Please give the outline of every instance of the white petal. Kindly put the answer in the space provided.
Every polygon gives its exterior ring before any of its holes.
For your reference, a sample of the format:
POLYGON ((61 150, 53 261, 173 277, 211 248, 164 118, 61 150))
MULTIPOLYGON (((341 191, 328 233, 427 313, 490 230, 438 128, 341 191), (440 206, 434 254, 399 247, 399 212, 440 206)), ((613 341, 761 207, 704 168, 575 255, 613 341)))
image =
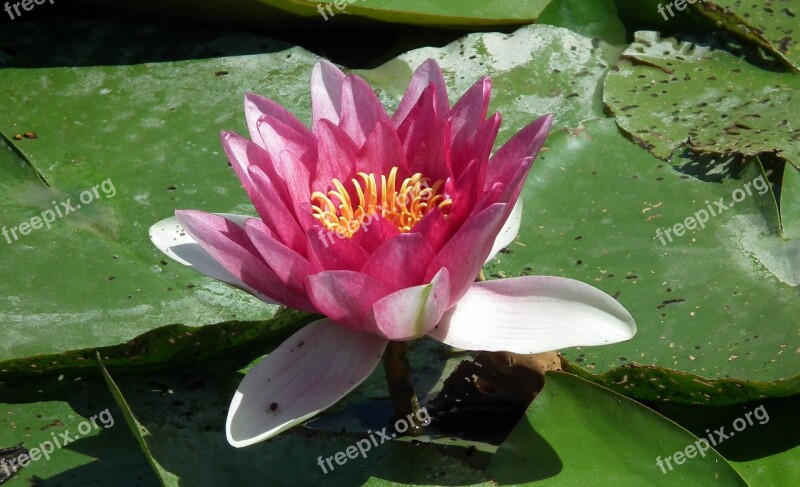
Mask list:
POLYGON ((523 354, 537 353, 575 346, 589 346, 615 343, 631 339, 636 333, 636 324, 626 309, 613 298, 590 285, 571 279, 547 276, 524 277, 478 282, 473 285, 455 307, 448 311, 429 335, 451 346, 468 350, 505 351, 523 354))
POLYGON ((276 435, 308 419, 337 402, 367 378, 379 363, 388 341, 375 335, 355 331, 342 327, 327 319, 321 319, 308 325, 296 333, 256 365, 245 377, 238 388, 231 403, 226 423, 226 432, 229 443, 237 448, 251 445, 276 435))
MULTIPOLYGON (((151 226, 149 232, 150 239, 157 248, 172 259, 205 275, 240 289, 270 304, 279 304, 236 278, 206 252, 182 227, 175 216, 160 221, 151 226)), ((253 217, 233 214, 219 213, 219 215, 224 217, 243 227, 245 221, 253 217)))
POLYGON ((520 195, 508 218, 496 238, 491 251, 484 264, 488 263, 501 250, 514 241, 519 231, 522 217, 523 201, 520 195))

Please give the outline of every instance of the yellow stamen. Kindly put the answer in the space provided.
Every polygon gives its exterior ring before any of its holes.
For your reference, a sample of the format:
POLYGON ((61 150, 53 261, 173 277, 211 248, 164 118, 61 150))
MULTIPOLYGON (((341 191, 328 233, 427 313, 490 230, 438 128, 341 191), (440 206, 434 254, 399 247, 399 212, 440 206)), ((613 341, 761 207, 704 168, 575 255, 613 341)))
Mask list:
POLYGON ((336 232, 343 236, 350 237, 363 226, 371 223, 373 217, 380 216, 393 224, 402 232, 407 232, 433 208, 438 207, 447 215, 452 202, 443 192, 444 181, 436 181, 431 187, 429 179, 418 173, 402 181, 398 191, 397 182, 398 167, 393 167, 388 176, 380 175, 380 187, 376 175, 359 172, 356 178, 351 179, 353 192, 348 192, 342 183, 335 177, 332 182, 333 189, 326 194, 318 191, 311 194, 312 213, 326 229, 336 232), (353 201, 357 198, 357 206, 353 201))

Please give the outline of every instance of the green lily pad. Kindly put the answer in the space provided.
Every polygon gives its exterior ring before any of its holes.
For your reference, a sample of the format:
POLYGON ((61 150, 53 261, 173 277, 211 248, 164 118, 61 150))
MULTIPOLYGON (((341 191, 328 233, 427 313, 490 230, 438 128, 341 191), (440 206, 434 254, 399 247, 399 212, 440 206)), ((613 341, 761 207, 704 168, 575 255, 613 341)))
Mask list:
POLYGON ((597 37, 610 44, 623 44, 626 39, 626 32, 625 27, 619 17, 615 0, 553 0, 537 18, 537 23, 553 25, 567 28, 586 37, 597 37))
POLYGON ((488 3, 480 0, 442 0, 434 2, 421 0, 296 0, 296 2, 311 6, 320 18, 329 21, 355 16, 386 22, 420 25, 471 27, 490 27, 522 25, 532 23, 552 0, 538 0, 504 1, 488 3))
POLYGON ((704 485, 747 486, 747 484, 722 456, 681 427, 634 401, 571 375, 558 372, 547 372, 545 387, 529 409, 527 414, 494 456, 488 472, 499 485, 594 485, 601 477, 604 483, 627 486, 654 485, 704 485), (681 452, 681 457, 675 458, 676 452, 681 452))
POLYGON ((541 0, 503 1, 490 4, 479 0, 445 0, 434 2, 422 0, 236 0, 223 2, 178 0, 167 5, 150 0, 139 2, 119 2, 110 6, 106 3, 95 0, 79 0, 80 3, 111 11, 180 16, 208 22, 250 26, 259 26, 301 22, 330 23, 360 23, 364 22, 397 23, 418 26, 438 26, 468 28, 478 28, 516 26, 533 23, 542 11, 553 0, 541 0))
MULTIPOLYGON (((0 73, 3 88, 0 92, 0 131, 13 149, 0 148, 0 201, 4 208, 2 223, 9 230, 0 242, 5 248, 0 259, 8 273, 20 277, 1 281, 3 304, 0 315, 4 325, 0 342, 0 360, 117 345, 153 329, 172 324, 195 326, 216 323, 254 322, 269 319, 278 309, 219 282, 213 281, 164 258, 150 242, 147 233, 149 226, 180 208, 201 208, 238 213, 254 211, 219 146, 218 133, 224 129, 243 130, 242 97, 246 91, 263 91, 271 69, 285 73, 292 63, 299 69, 296 92, 308 93, 308 74, 316 58, 300 50, 281 51, 286 45, 271 43, 272 54, 168 63, 76 68, 3 69, 0 73), (21 227, 38 221, 39 229, 21 227), (41 221, 46 217, 54 221, 46 226, 41 221)), ((223 41, 197 47, 197 52, 223 48, 223 41)), ((79 51, 75 56, 91 59, 92 51, 79 51)))
POLYGON ((668 368, 630 364, 596 375, 562 357, 567 366, 564 370, 596 383, 616 392, 635 399, 652 403, 677 403, 693 405, 723 406, 773 397, 790 397, 797 394, 800 389, 800 376, 772 382, 762 382, 737 379, 711 379, 668 368))
MULTIPOLYGON (((219 147, 218 134, 223 129, 245 132, 241 100, 246 91, 256 91, 279 101, 307 122, 310 118, 309 77, 317 57, 299 48, 247 36, 208 41, 186 54, 189 58, 233 48, 229 45, 263 45, 265 54, 115 66, 96 65, 94 50, 78 49, 71 56, 76 68, 6 68, 0 72, 0 104, 9 109, 0 112, 0 130, 13 150, 0 150, 0 201, 5 207, 2 224, 11 228, 54 208, 52 201, 77 203, 83 193, 105 182, 108 194, 100 188, 91 202, 42 228, 11 242, 0 258, 10 275, 27 277, 3 280, 0 289, 5 301, 0 316, 5 325, 0 335, 0 361, 78 350, 74 355, 53 361, 52 355, 31 361, 14 361, 21 366, 71 366, 96 347, 116 346, 149 331, 171 324, 195 326, 217 323, 243 324, 270 319, 277 309, 165 259, 147 239, 147 227, 179 208, 200 208, 208 211, 252 214, 253 208, 219 147)), ((414 67, 429 56, 441 59, 455 98, 482 74, 495 75, 494 108, 502 110, 506 124, 500 137, 504 138, 537 116, 552 110, 560 126, 578 127, 585 120, 603 116, 599 85, 605 71, 617 58, 620 50, 560 28, 538 24, 510 34, 476 34, 440 49, 422 48, 363 75, 373 82, 388 106, 397 103, 414 67)), ((92 38, 134 60, 146 57, 137 46, 126 52, 127 28, 111 23, 92 38)), ((43 45, 51 45, 45 32, 32 31, 31 36, 43 45)), ((209 341, 208 356, 225 344, 209 341)), ((32 40, 18 40, 27 56, 32 40)), ((65 49, 54 54, 59 61, 72 51, 65 49)), ((132 353, 130 348, 121 347, 119 353, 132 353)), ((124 365, 109 359, 109 365, 124 365)))
MULTIPOLYGON (((102 382, 88 380, 80 376, 66 374, 59 377, 32 378, 12 384, 0 382, 0 449, 22 443, 34 455, 31 463, 22 469, 10 480, 2 483, 3 487, 28 487, 32 485, 97 486, 116 485, 124 487, 150 487, 159 485, 125 426, 123 416, 102 382)), ((0 465, 0 478, 4 477, 0 465)))
POLYGON ((697 2, 693 5, 697 10, 714 22, 726 29, 766 49, 788 65, 795 72, 800 71, 800 43, 797 38, 798 15, 800 15, 800 3, 796 0, 761 1, 744 2, 735 0, 711 0, 697 2))
POLYGON ((761 69, 726 51, 703 44, 694 44, 661 38, 657 32, 643 31, 636 33, 636 40, 624 53, 624 57, 609 74, 604 83, 604 101, 622 129, 633 139, 662 159, 667 159, 680 147, 684 145, 697 152, 713 154, 736 154, 755 156, 764 153, 776 154, 800 168, 800 128, 796 115, 800 109, 800 78, 790 73, 779 73, 761 69))
POLYGON ((619 57, 621 50, 597 39, 593 40, 563 28, 537 24, 521 28, 510 34, 490 33, 472 34, 441 48, 422 48, 403 54, 375 69, 356 71, 375 88, 385 106, 393 110, 399 101, 414 69, 428 58, 435 58, 443 69, 452 103, 481 76, 492 76, 493 88, 490 110, 500 111, 503 119, 496 147, 532 120, 543 114, 553 113, 555 127, 578 128, 584 121, 604 117, 600 85, 606 72, 619 57))
MULTIPOLYGON (((799 287, 789 282, 792 260, 754 243, 780 241, 777 207, 765 181, 759 164, 735 165, 720 173, 719 183, 706 182, 683 173, 656 158, 624 137, 611 119, 586 123, 585 130, 553 132, 530 174, 522 195, 526 205, 519 237, 487 267, 487 276, 502 277, 521 275, 561 275, 589 283, 614 296, 631 312, 638 325, 637 335, 628 342, 610 346, 569 349, 562 352, 574 363, 592 373, 603 373, 624 364, 636 363, 687 372, 710 380, 730 378, 766 382, 795 378, 800 372, 797 356, 800 345, 796 316, 800 313, 799 287), (705 219, 702 229, 696 222, 676 235, 675 225, 683 225, 688 217, 705 219), (716 200, 728 208, 712 217, 708 208, 717 209, 716 200), (744 199, 728 207, 743 194, 744 199)), ((681 392, 666 382, 656 399, 681 399, 681 392)), ((797 380, 786 383, 780 394, 799 393, 797 380)), ((631 383, 629 388, 653 389, 646 375, 643 383, 631 383)))
POLYGON ((688 407, 681 405, 659 405, 659 412, 700 437, 713 438, 718 444, 714 447, 748 482, 753 487, 769 487, 795 484, 800 476, 800 425, 796 420, 796 412, 800 406, 800 395, 789 398, 767 399, 724 407, 688 407))
POLYGON ((788 239, 800 240, 800 170, 794 168, 786 164, 784 169, 782 181, 780 200, 781 227, 784 237, 788 239))
POLYGON ((0 376, 4 379, 47 373, 80 372, 88 374, 98 371, 94 357, 98 352, 109 367, 153 370, 210 359, 226 353, 244 353, 257 354, 272 348, 302 326, 315 319, 310 315, 283 307, 272 319, 258 322, 227 322, 199 327, 190 327, 178 324, 161 327, 142 334, 123 344, 96 348, 73 350, 53 354, 35 355, 30 357, 0 361, 0 376))

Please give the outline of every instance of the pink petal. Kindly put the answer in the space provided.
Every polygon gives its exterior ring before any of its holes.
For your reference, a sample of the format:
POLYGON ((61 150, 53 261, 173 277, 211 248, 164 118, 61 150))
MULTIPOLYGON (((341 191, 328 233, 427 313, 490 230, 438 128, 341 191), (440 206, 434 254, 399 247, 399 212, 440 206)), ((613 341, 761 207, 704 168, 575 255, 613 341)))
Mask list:
MULTIPOLYGON (((179 222, 177 218, 173 216, 158 222, 152 226, 149 231, 150 239, 158 249, 175 261, 207 276, 242 290, 270 304, 279 304, 274 300, 261 293, 235 277, 198 244, 196 240, 186 232, 179 222)), ((231 220, 240 225, 252 217, 237 215, 222 214, 221 216, 231 220)))
POLYGON ((265 148, 273 161, 281 160, 281 153, 285 151, 294 155, 305 167, 309 173, 313 173, 317 158, 317 151, 316 142, 310 131, 302 125, 300 131, 272 116, 264 115, 257 123, 257 128, 265 148))
POLYGON ((408 340, 420 337, 430 332, 443 316, 449 301, 449 281, 447 269, 441 269, 439 273, 427 284, 401 289, 377 301, 372 307, 371 313, 367 317, 368 323, 383 336, 391 340, 408 340))
POLYGON ((311 82, 312 110, 312 129, 316 130, 319 120, 323 119, 327 119, 338 125, 340 120, 341 107, 342 103, 342 85, 346 76, 339 69, 327 60, 320 60, 314 67, 312 71, 311 82))
POLYGON ((263 260, 258 252, 249 239, 244 229, 235 223, 221 216, 193 210, 177 210, 176 216, 181 225, 208 254, 236 278, 261 293, 281 303, 285 303, 287 299, 291 300, 291 296, 285 292, 281 281, 272 270, 263 260))
POLYGON ((451 120, 447 120, 432 131, 425 135, 414 152, 413 158, 409 160, 409 170, 412 174, 419 172, 434 181, 442 180, 446 180, 452 176, 451 170, 452 136, 451 120))
POLYGON ((369 259, 369 255, 364 249, 351 239, 341 236, 335 232, 325 229, 321 225, 308 230, 306 238, 309 258, 314 267, 321 270, 343 270, 360 271, 364 264, 369 259))
POLYGON ((387 113, 375 94, 367 83, 359 77, 354 75, 350 75, 345 78, 342 89, 341 121, 339 125, 360 148, 363 144, 377 122, 383 120, 389 122, 387 113))
MULTIPOLYGON (((521 130, 516 134, 498 150, 490 160, 485 185, 486 189, 498 181, 509 187, 513 193, 519 194, 514 184, 521 186, 525 181, 517 181, 513 179, 518 172, 519 165, 526 163, 526 158, 535 158, 545 141, 552 124, 552 115, 546 115, 539 118, 521 130)), ((527 162, 532 164, 532 160, 527 162)))
POLYGON ((485 162, 475 159, 468 164, 453 183, 452 178, 448 183, 447 192, 456 204, 451 207, 449 214, 449 224, 456 228, 460 227, 467 217, 475 212, 477 203, 484 197, 483 190, 483 182, 486 167, 485 162))
MULTIPOLYGON (((466 169, 467 164, 473 160, 481 161, 484 167, 489 159, 501 122, 501 117, 499 113, 496 113, 483 123, 473 135, 463 143, 459 145, 454 145, 451 154, 451 171, 454 177, 458 178, 466 169)), ((485 166, 482 170, 485 172, 485 166)))
POLYGON ((401 233, 397 227, 392 223, 381 217, 374 216, 370 217, 364 218, 364 223, 353 235, 351 239, 368 253, 370 254, 374 252, 385 242, 397 236, 401 233))
POLYGON ((387 341, 375 335, 356 332, 339 326, 327 319, 321 319, 308 325, 296 333, 258 363, 244 378, 238 388, 231 403, 226 423, 226 433, 229 444, 238 448, 251 445, 272 437, 312 417, 340 400, 370 376, 382 357, 387 341))
POLYGON ((358 272, 342 270, 338 271, 325 271, 308 276, 307 285, 308 293, 314 306, 324 315, 336 322, 356 330, 368 331, 365 327, 365 316, 374 303, 391 292, 390 288, 381 281, 365 274, 358 272))
POLYGON ((506 204, 497 204, 492 205, 476 215, 470 217, 441 250, 432 263, 428 270, 426 278, 430 279, 443 267, 448 269, 449 273, 451 294, 449 306, 454 305, 467 290, 476 277, 491 250, 494 241, 505 219, 506 204))
POLYGON ((398 173, 398 178, 410 176, 403 148, 395 129, 388 120, 379 120, 375 125, 358 153, 356 168, 357 172, 373 173, 377 175, 388 175, 392 167, 396 166, 402 169, 398 173))
POLYGON ((291 204, 291 208, 301 228, 305 231, 318 225, 318 221, 312 216, 310 184, 310 173, 304 164, 293 154, 289 152, 281 152, 281 163, 283 167, 283 175, 291 204))
POLYGON ((568 347, 602 345, 620 342, 632 338, 636 332, 635 322, 626 309, 610 296, 587 284, 570 279, 547 276, 528 276, 475 283, 453 309, 449 310, 429 335, 453 347, 470 350, 505 351, 522 354, 540 353, 568 347))
POLYGON ((433 106, 436 112, 440 117, 447 113, 449 109, 449 104, 446 85, 441 69, 438 64, 434 59, 428 59, 419 66, 415 71, 400 103, 392 118, 393 123, 395 127, 399 127, 415 107, 422 94, 429 86, 433 86, 433 106))
POLYGON ((327 119, 321 119, 316 129, 318 153, 318 160, 311 190, 326 193, 332 188, 331 182, 335 178, 344 183, 355 177, 355 171, 358 149, 346 133, 340 128, 327 119))
POLYGON ((251 139, 257 143, 262 140, 256 123, 265 115, 269 115, 289 126, 297 132, 302 132, 308 129, 294 115, 283 107, 271 100, 262 96, 252 93, 247 93, 245 96, 244 107, 247 124, 251 139))
POLYGON ((266 209, 262 203, 262 199, 255 188, 248 171, 249 166, 254 165, 259 167, 266 171, 272 171, 273 166, 268 154, 265 150, 251 141, 232 132, 221 132, 221 141, 226 155, 250 199, 256 207, 259 214, 263 217, 266 213, 266 209))
POLYGON ((437 114, 436 109, 436 88, 432 85, 426 88, 422 93, 419 99, 409 114, 397 128, 397 132, 402 144, 408 161, 413 160, 420 145, 425 140, 442 125, 441 114, 437 114))
POLYGON ((261 220, 251 219, 245 223, 245 231, 250 240, 263 259, 280 281, 281 289, 274 291, 282 294, 284 304, 290 307, 310 311, 316 311, 314 307, 309 301, 305 287, 305 278, 315 270, 305 258, 272 237, 269 230, 261 220))
POLYGON ((437 206, 428 212, 428 214, 411 229, 410 233, 418 233, 424 237, 426 241, 433 250, 438 253, 451 235, 451 227, 443 212, 437 206))
POLYGON ((287 246, 302 255, 306 255, 306 238, 296 219, 283 200, 279 190, 270 178, 258 167, 254 165, 248 168, 250 178, 256 190, 257 198, 251 198, 265 224, 269 227, 271 233, 287 246))
MULTIPOLYGON (((491 90, 491 79, 484 77, 475 83, 456 103, 445 118, 452 121, 452 140, 453 154, 461 155, 467 150, 473 137, 484 124, 487 114, 491 90)), ((471 160, 475 156, 466 158, 471 160)))
POLYGON ((384 282, 391 288, 396 290, 422 284, 429 264, 435 258, 435 253, 423 236, 418 233, 405 233, 389 240, 382 244, 370 257, 364 264, 361 271, 384 282))

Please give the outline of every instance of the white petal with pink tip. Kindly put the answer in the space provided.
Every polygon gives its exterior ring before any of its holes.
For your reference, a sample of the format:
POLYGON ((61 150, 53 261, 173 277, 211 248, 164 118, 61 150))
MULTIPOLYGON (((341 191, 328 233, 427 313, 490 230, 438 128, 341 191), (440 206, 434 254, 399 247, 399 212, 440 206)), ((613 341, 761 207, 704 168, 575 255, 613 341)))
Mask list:
POLYGON ((388 341, 375 335, 353 331, 338 325, 327 319, 321 319, 308 325, 296 333, 258 363, 245 377, 238 388, 231 403, 226 423, 226 435, 230 444, 238 448, 248 446, 267 439, 303 422, 336 403, 365 380, 379 363, 388 341))
POLYGON ((636 325, 630 314, 614 298, 587 284, 571 279, 547 276, 531 276, 474 283, 455 307, 448 311, 429 335, 451 346, 469 350, 502 351, 524 354, 537 353, 575 346, 589 346, 610 344, 628 340, 636 334, 636 325))
MULTIPOLYGON (((279 304, 235 277, 212 257, 207 251, 202 248, 188 232, 182 227, 177 218, 173 216, 160 221, 151 226, 149 233, 150 238, 154 245, 165 254, 177 262, 205 275, 240 289, 270 304, 279 304)), ((234 222, 243 227, 246 220, 254 217, 239 215, 220 213, 220 215, 234 222)))

